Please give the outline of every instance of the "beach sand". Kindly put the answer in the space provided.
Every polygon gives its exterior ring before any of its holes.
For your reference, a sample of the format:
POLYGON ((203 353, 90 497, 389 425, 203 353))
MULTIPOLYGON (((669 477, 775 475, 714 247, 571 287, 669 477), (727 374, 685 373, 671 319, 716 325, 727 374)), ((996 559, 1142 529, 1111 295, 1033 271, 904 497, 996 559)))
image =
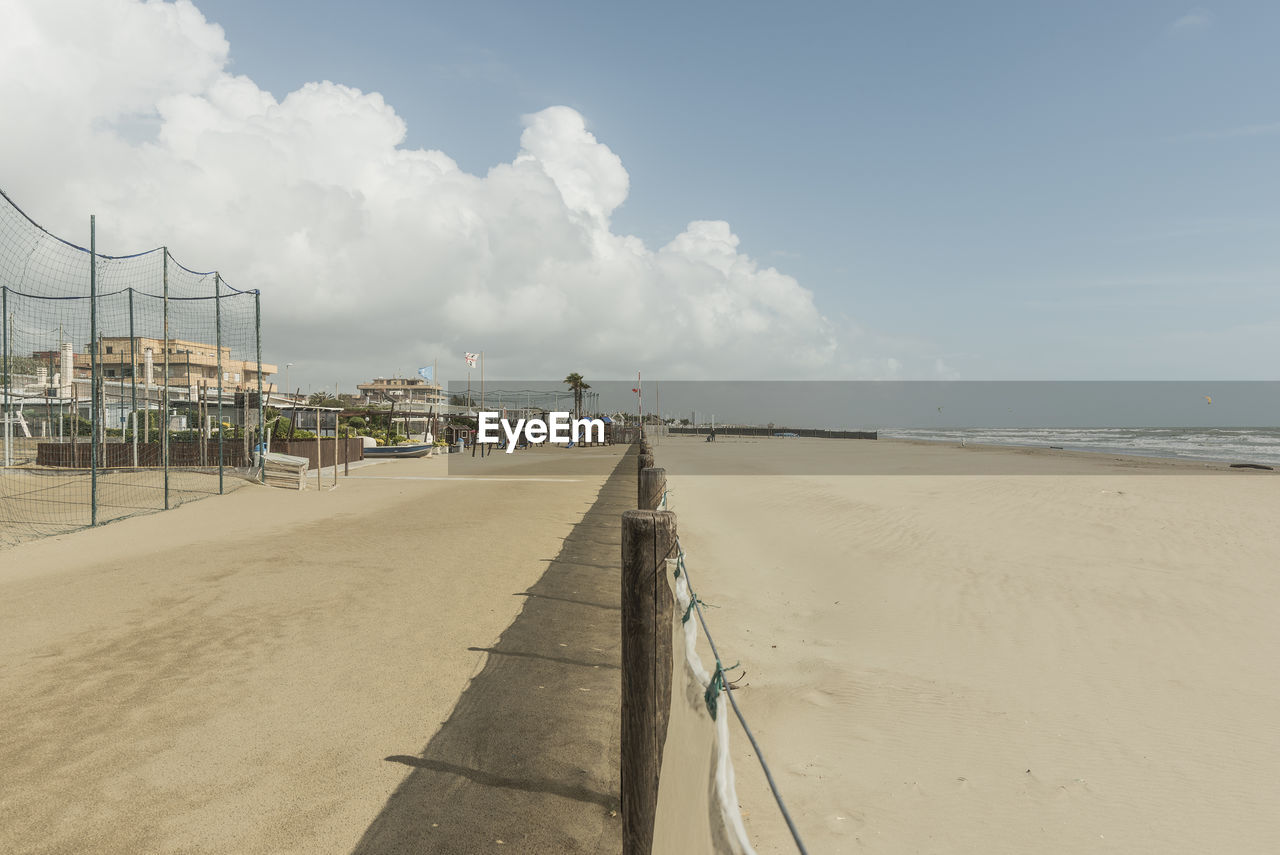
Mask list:
MULTIPOLYGON (((0 852, 182 853, 617 852, 618 579, 619 515, 635 503, 634 461, 618 448, 531 451, 449 466, 445 458, 388 462, 353 471, 335 492, 256 488, 0 552, 0 852), (464 468, 502 479, 457 477, 464 468)), ((654 451, 667 470, 690 574, 726 664, 742 661, 741 703, 811 852, 1259 852, 1280 850, 1280 695, 1273 664, 1280 651, 1280 541, 1272 532, 1280 501, 1275 474, 1115 457, 836 440, 729 440, 663 439, 654 451), (864 467, 887 476, 795 474, 864 467)), ((737 722, 731 730, 745 824, 760 853, 795 851, 737 722)), ((663 776, 693 775, 697 763, 667 756, 663 776)))
POLYGON ((445 479, 446 458, 394 461, 353 470, 337 490, 294 492, 254 486, 157 514, 0 550, 0 853, 385 853, 407 851, 617 851, 618 586, 619 514, 634 501, 634 463, 623 447, 578 450, 546 449, 485 461, 493 475, 565 471, 553 456, 573 454, 573 474, 526 480, 445 479))
MULTIPOLYGON (((665 467, 694 590, 708 603, 707 618, 725 665, 740 660, 746 676, 736 695, 811 852, 1084 853, 1280 852, 1280 686, 1275 677, 1280 648, 1280 536, 1280 482, 1273 473, 1044 451, 960 448, 899 442, 785 439, 749 441, 722 437, 716 444, 667 436, 655 448, 657 465, 665 467), (841 473, 864 461, 868 471, 916 474, 809 476, 839 455, 841 473), (985 471, 1041 474, 975 474, 975 455, 985 456, 985 471), (752 471, 735 477, 683 473, 752 471)), ((739 798, 759 853, 796 851, 737 722, 731 727, 739 798)))

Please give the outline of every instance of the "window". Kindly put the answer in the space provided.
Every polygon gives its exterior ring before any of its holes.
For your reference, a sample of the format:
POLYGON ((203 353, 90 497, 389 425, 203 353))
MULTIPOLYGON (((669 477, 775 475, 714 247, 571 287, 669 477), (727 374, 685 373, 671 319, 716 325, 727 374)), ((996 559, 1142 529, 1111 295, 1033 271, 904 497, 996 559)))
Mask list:
POLYGON ((112 354, 113 352, 113 347, 111 346, 106 346, 105 352, 108 354, 112 354))

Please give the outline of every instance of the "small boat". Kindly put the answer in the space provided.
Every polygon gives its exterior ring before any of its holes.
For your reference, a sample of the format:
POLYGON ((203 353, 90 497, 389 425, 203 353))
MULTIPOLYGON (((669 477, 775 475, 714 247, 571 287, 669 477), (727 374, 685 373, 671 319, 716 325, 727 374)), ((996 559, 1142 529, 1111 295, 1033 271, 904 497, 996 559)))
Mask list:
POLYGON ((363 449, 364 458, 419 458, 430 454, 434 446, 430 443, 413 444, 390 446, 370 446, 363 449))

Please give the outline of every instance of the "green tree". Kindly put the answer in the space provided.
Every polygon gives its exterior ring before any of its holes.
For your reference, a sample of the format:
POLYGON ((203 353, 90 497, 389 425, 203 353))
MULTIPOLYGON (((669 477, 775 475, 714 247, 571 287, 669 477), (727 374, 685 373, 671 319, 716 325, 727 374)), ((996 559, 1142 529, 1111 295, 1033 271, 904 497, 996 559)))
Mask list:
POLYGON ((92 425, 89 419, 81 418, 71 414, 65 414, 61 417, 62 423, 62 435, 69 436, 74 433, 77 436, 92 436, 92 425))
POLYGON ((35 375, 38 369, 41 365, 40 361, 32 357, 11 355, 8 360, 9 371, 15 375, 35 375))
POLYGON ((306 403, 311 406, 331 407, 344 407, 343 403, 339 400, 328 394, 323 392, 318 392, 309 396, 306 403))
POLYGON ((574 395, 574 405, 575 419, 581 418, 583 392, 591 387, 584 380, 580 373, 575 372, 569 374, 563 382, 569 386, 574 395))

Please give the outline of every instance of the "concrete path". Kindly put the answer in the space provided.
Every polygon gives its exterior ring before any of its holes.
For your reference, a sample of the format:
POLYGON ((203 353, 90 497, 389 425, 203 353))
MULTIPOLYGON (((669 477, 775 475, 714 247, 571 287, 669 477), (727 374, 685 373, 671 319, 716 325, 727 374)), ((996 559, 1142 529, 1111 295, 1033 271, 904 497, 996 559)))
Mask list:
POLYGON ((0 853, 227 853, 231 855, 501 851, 618 852, 617 777, 620 515, 635 499, 634 455, 612 448, 526 453, 488 467, 496 479, 448 479, 443 459, 396 461, 365 469, 333 491, 291 492, 255 486, 158 514, 0 551, 0 853))
POLYGON ((620 608, 619 590, 620 516, 635 503, 634 454, 628 454, 600 491, 599 498, 570 535, 539 581, 529 589, 522 612, 488 653, 486 665, 461 698, 448 721, 420 753, 387 757, 412 769, 355 849, 355 855, 388 855, 413 852, 490 853, 503 844, 515 852, 602 853, 621 851, 618 787, 620 608))

